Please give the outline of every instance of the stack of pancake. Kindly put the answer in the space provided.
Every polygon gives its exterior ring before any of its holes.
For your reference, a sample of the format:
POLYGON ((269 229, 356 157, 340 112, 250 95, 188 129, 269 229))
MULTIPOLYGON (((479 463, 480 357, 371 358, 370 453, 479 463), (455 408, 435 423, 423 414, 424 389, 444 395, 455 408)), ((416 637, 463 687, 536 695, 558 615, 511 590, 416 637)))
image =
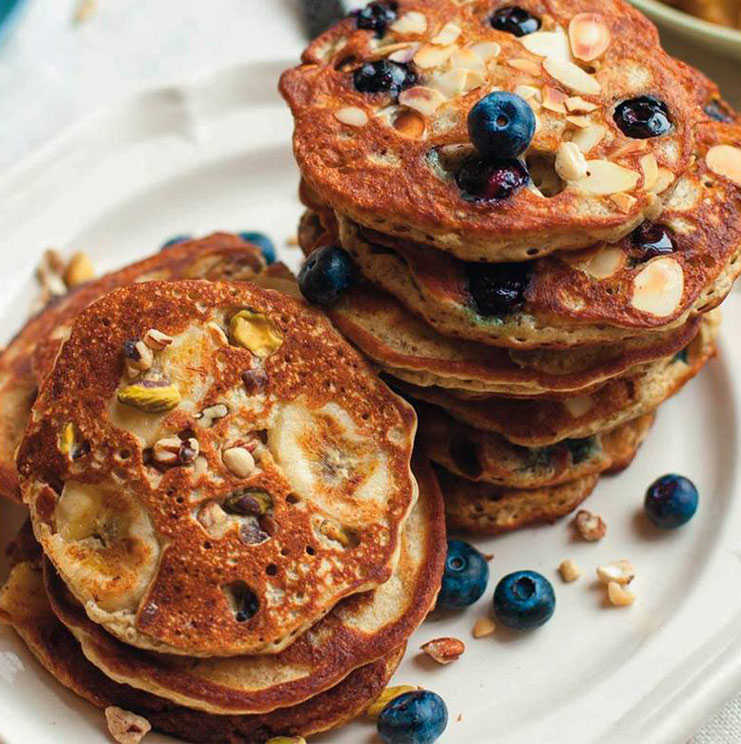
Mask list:
POLYGON ((419 445, 437 465, 451 527, 491 534, 567 514, 594 490, 600 475, 626 467, 650 429, 657 407, 690 380, 714 354, 719 306, 741 269, 741 125, 710 80, 663 52, 654 26, 623 0, 525 0, 516 6, 502 0, 402 0, 376 3, 337 24, 307 47, 300 66, 283 74, 280 88, 295 118, 294 149, 302 178, 300 197, 308 209, 300 221, 300 242, 305 254, 336 245, 352 258, 358 279, 328 311, 337 328, 419 408, 419 445), (474 104, 497 89, 516 94, 530 106, 537 120, 534 137, 519 158, 498 158, 474 149, 467 121, 474 104))
POLYGON ((0 594, 0 620, 12 625, 44 667, 67 687, 106 712, 111 733, 123 744, 134 744, 150 726, 188 741, 261 743, 278 736, 305 736, 332 728, 360 714, 380 694, 399 663, 408 638, 429 612, 439 588, 445 555, 444 508, 430 463, 411 457, 417 420, 412 407, 388 388, 323 315, 296 298, 291 274, 278 263, 267 268, 258 248, 225 234, 181 244, 72 291, 31 320, 0 356, 2 494, 29 506, 30 518, 10 549, 12 571, 0 594))

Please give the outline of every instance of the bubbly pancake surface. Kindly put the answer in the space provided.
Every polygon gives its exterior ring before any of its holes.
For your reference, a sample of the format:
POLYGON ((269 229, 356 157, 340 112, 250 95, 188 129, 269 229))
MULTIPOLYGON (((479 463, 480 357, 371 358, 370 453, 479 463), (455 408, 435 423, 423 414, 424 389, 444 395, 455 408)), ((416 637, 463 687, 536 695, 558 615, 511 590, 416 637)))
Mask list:
POLYGON ((139 284, 113 291, 81 313, 37 399, 18 460, 24 499, 29 505, 37 539, 91 619, 131 645, 194 656, 278 653, 346 596, 373 588, 389 579, 399 552, 400 532, 417 497, 417 487, 409 466, 416 422, 413 410, 377 379, 363 359, 336 333, 324 316, 292 298, 245 283, 188 281, 139 284), (142 338, 157 346, 150 356, 141 349, 142 338))

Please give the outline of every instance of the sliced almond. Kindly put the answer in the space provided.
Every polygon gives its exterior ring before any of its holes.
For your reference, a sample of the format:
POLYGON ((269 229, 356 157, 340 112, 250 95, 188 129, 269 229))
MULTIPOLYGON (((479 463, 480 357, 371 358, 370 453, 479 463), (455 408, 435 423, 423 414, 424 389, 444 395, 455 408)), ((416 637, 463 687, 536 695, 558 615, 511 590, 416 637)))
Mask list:
POLYGON ((452 44, 457 40, 461 33, 461 28, 456 24, 452 22, 449 22, 430 40, 432 44, 446 46, 452 44))
POLYGON ((639 163, 644 177, 643 188, 646 191, 652 191, 658 179, 658 165, 655 157, 652 153, 648 153, 640 158, 639 163))
POLYGON ((543 63, 544 69, 555 79, 571 90, 581 94, 592 95, 600 94, 601 86, 597 79, 583 70, 575 64, 569 61, 556 57, 547 57, 543 63))
POLYGON ((334 115, 337 120, 347 125, 355 127, 362 127, 367 123, 368 117, 365 111, 357 107, 346 107, 336 111, 334 115))
POLYGON ((604 137, 607 130, 603 125, 597 124, 592 124, 580 130, 573 135, 571 140, 583 153, 588 154, 604 137))
POLYGON ((585 129, 593 123, 590 118, 586 116, 576 115, 570 115, 566 117, 567 121, 578 128, 585 129))
POLYGON ((625 193, 611 194, 609 198, 622 213, 629 213, 637 201, 635 197, 625 193))
POLYGON ((450 61, 451 67, 477 71, 483 74, 486 69, 485 63, 479 55, 469 49, 458 49, 450 56, 450 61))
POLYGON ((579 60, 589 61, 599 58, 607 49, 611 41, 611 32, 602 15, 595 13, 580 13, 573 17, 569 25, 569 38, 573 55, 579 60))
POLYGON ((611 276, 619 270, 625 265, 626 257, 624 252, 619 248, 615 246, 605 246, 597 251, 588 261, 582 264, 580 268, 587 274, 596 279, 600 280, 611 276))
POLYGON ((506 61, 509 66, 537 77, 541 75, 541 64, 531 59, 525 58, 512 58, 506 61))
POLYGON ((540 31, 525 35, 519 38, 520 43, 530 52, 542 57, 552 57, 567 60, 571 59, 569 41, 563 29, 557 27, 556 31, 540 31))
POLYGON ((499 56, 502 47, 496 42, 490 41, 485 41, 473 44, 467 48, 482 59, 482 61, 486 62, 499 56))
POLYGON ((564 114, 566 113, 565 102, 568 96, 564 93, 556 88, 545 85, 542 90, 542 105, 545 109, 559 113, 564 114))
POLYGON ((675 174, 667 168, 659 167, 656 181, 651 191, 652 193, 661 194, 675 181, 675 174))
POLYGON ((573 181, 581 179, 585 177, 587 173, 587 162, 583 154, 573 142, 562 142, 557 151, 554 165, 555 170, 559 177, 566 181, 573 181))
POLYGON ((573 418, 579 418, 591 410, 594 405, 594 401, 592 397, 588 395, 569 397, 561 402, 573 418))
POLYGON ((397 19, 390 27, 393 32, 400 34, 407 34, 422 35, 427 29, 427 20, 425 15, 416 11, 409 11, 397 19))
POLYGON ((401 92, 399 96, 399 103, 420 112, 423 116, 431 116, 436 110, 441 105, 447 100, 439 91, 429 87, 421 86, 415 86, 401 92))
POLYGON ((400 113, 395 119, 393 124, 394 128, 404 136, 414 139, 418 139, 424 134, 425 128, 425 121, 421 115, 417 112, 412 110, 407 110, 400 113))
POLYGON ((597 109, 597 105, 578 96, 565 98, 565 106, 569 113, 589 113, 597 109))
POLYGON ((638 173, 606 160, 587 160, 588 172, 585 177, 572 183, 575 188, 594 195, 607 195, 630 190, 635 187, 639 179, 638 173))
POLYGON ((517 85, 513 92, 532 104, 532 101, 542 102, 542 96, 541 89, 528 85, 517 85))
POLYGON ((741 187, 741 148, 728 145, 716 145, 708 150, 705 160, 709 169, 718 175, 723 176, 741 187))
POLYGON ((395 62, 403 64, 411 62, 422 44, 415 42, 401 45, 394 51, 388 55, 388 59, 395 62))
POLYGON ((456 51, 457 47, 453 45, 443 47, 434 45, 424 45, 417 52, 414 57, 414 61, 417 66, 423 69, 429 69, 443 65, 451 56, 456 51))
POLYGON ((633 294, 631 302, 635 309, 660 317, 666 317, 675 313, 680 304, 684 288, 684 273, 682 267, 673 257, 660 257, 649 262, 634 279, 633 294))

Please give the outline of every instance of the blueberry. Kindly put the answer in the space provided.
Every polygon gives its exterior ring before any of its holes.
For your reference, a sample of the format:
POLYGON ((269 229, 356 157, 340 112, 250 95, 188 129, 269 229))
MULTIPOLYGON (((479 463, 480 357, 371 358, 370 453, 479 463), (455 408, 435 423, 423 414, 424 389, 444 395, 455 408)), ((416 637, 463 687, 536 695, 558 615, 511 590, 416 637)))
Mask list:
POLYGON ((245 241, 259 247, 267 264, 272 264, 276 259, 276 252, 274 244, 270 238, 263 233, 255 231, 239 232, 239 237, 245 241))
POLYGON ((628 137, 642 139, 663 135, 671 129, 672 124, 667 105, 662 101, 652 96, 645 95, 623 101, 616 107, 613 117, 620 130, 628 137))
POLYGON ((552 585, 545 577, 534 571, 524 570, 508 574, 500 580, 495 590, 493 602, 496 617, 505 626, 519 630, 527 630, 539 627, 550 619, 555 609, 555 597, 552 585))
POLYGON ((529 180, 529 175, 526 169, 518 160, 508 159, 488 161, 477 158, 468 158, 463 163, 456 175, 456 182, 466 199, 473 201, 497 201, 506 199, 519 189, 527 184, 529 180))
POLYGON ((417 75, 408 65, 394 62, 384 59, 365 63, 354 71, 353 78, 355 88, 361 93, 374 93, 387 92, 396 97, 403 89, 413 86, 417 81, 417 75))
POLYGON ((458 609, 471 605, 479 599, 486 589, 489 577, 489 569, 487 561, 481 553, 469 544, 463 541, 450 539, 447 544, 447 553, 444 572, 441 587, 437 601, 437 606, 446 609, 458 609))
POLYGON ((660 255, 666 255, 674 252, 678 249, 672 233, 667 227, 660 224, 649 222, 643 222, 631 234, 632 249, 630 253, 635 262, 643 262, 660 255))
POLYGON ((345 250, 335 245, 329 245, 316 250, 307 258, 298 274, 298 282, 302 293, 309 302, 327 306, 334 303, 347 288, 351 285, 353 277, 353 267, 352 260, 345 250))
POLYGON ((565 439, 564 444, 570 454, 573 465, 577 465, 589 459, 594 451, 596 446, 596 441, 594 437, 588 437, 579 439, 565 439))
POLYGON ((513 34, 518 37, 522 37, 538 30, 541 24, 540 20, 522 8, 514 6, 509 6, 498 9, 491 17, 490 22, 491 26, 495 29, 513 34))
POLYGON ((675 474, 669 474, 661 477, 649 486, 645 497, 644 506, 646 514, 654 525, 663 529, 670 529, 678 527, 689 521, 697 511, 699 495, 696 487, 688 478, 675 474))
POLYGON ((716 121, 725 123, 729 123, 733 121, 733 116, 724 102, 717 99, 711 99, 705 106, 703 110, 708 117, 716 121))
POLYGON ((468 115, 468 133, 475 147, 482 156, 489 159, 504 158, 512 158, 521 154, 529 145, 534 134, 536 125, 534 113, 529 104, 518 95, 502 91, 496 91, 487 95, 475 104, 468 115))
POLYGON ((672 359, 672 362, 682 362, 688 365, 688 360, 689 354, 688 347, 685 348, 676 353, 672 359))
POLYGON ((466 267, 468 286, 476 312, 483 317, 504 316, 521 309, 525 302, 525 292, 527 288, 532 267, 529 262, 514 263, 485 264, 469 263, 466 267))
POLYGON ((161 250, 174 246, 192 239, 192 236, 187 234, 183 234, 172 237, 166 241, 161 245, 161 250))
POLYGON ((357 12, 356 19, 357 28, 375 31, 377 37, 381 38, 385 33, 387 26, 396 19, 396 11, 398 6, 396 2, 382 3, 384 2, 372 2, 357 12))
POLYGON ((380 737, 386 744, 434 744, 446 729, 448 719, 447 707, 441 697, 435 693, 423 689, 402 694, 390 701, 381 712, 378 718, 377 726, 380 737))

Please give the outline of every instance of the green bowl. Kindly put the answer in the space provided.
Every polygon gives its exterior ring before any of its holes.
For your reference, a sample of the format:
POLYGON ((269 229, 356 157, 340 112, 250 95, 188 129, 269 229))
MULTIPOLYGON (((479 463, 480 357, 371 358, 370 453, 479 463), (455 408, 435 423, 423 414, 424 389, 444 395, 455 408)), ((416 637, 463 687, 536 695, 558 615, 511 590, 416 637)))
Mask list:
POLYGON ((741 30, 726 27, 702 20, 657 0, 631 0, 632 3, 659 25, 669 29, 686 38, 706 47, 713 52, 741 59, 741 30))

